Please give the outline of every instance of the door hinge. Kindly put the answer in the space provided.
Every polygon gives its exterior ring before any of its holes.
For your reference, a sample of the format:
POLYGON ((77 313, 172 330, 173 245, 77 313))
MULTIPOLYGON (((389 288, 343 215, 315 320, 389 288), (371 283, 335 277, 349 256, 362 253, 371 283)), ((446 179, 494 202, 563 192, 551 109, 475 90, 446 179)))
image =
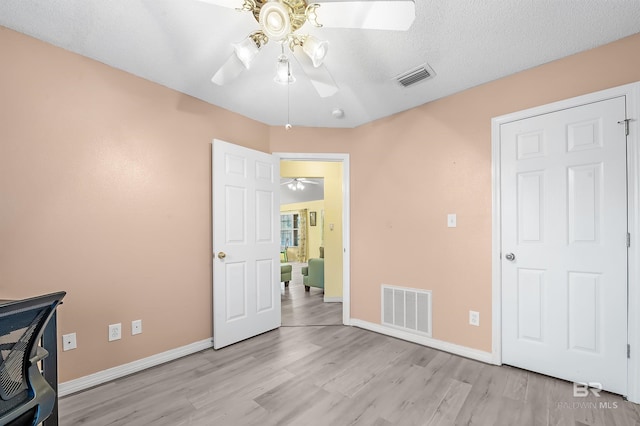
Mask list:
POLYGON ((625 128, 625 135, 628 136, 630 132, 629 131, 629 125, 630 119, 626 119, 624 120, 618 121, 618 124, 623 124, 624 122, 625 128))
POLYGON ((630 239, 631 239, 630 233, 627 233, 626 241, 628 249, 630 247, 630 243, 631 243, 630 239))
POLYGON ((630 344, 627 344, 627 358, 630 359, 630 344))

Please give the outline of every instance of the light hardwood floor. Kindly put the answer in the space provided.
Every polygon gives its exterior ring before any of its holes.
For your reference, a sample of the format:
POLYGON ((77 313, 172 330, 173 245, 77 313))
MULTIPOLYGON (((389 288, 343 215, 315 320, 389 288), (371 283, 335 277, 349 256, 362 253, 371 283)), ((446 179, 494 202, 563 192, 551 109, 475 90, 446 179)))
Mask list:
POLYGON ((207 350, 65 398, 60 400, 60 425, 144 425, 165 426, 200 425, 567 425, 640 425, 640 407, 624 401, 619 396, 603 393, 601 397, 574 398, 571 383, 509 367, 496 367, 356 328, 334 325, 295 326, 318 321, 340 323, 341 312, 331 305, 333 316, 323 314, 317 306, 324 306, 320 290, 312 289, 310 293, 299 294, 294 287, 282 291, 283 319, 288 315, 290 325, 217 351, 207 350), (297 315, 286 310, 301 304, 315 308, 319 315, 297 315))
POLYGON ((323 303, 324 298, 322 289, 311 287, 309 292, 305 292, 301 272, 301 267, 307 265, 300 263, 292 263, 292 280, 287 288, 281 284, 282 326, 328 325, 342 325, 342 303, 323 303))

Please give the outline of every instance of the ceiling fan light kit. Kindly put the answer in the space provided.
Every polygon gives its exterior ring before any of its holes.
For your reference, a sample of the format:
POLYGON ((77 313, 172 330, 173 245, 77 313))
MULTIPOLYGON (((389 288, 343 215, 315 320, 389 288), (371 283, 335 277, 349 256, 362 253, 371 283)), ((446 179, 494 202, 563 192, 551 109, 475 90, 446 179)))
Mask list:
POLYGON ((295 79, 291 72, 289 60, 286 55, 282 54, 278 58, 276 65, 276 75, 274 81, 280 84, 284 85, 294 83, 295 79))
POLYGON ((241 61, 246 69, 249 69, 251 63, 259 51, 259 47, 256 44, 251 38, 252 37, 248 37, 241 42, 233 44, 234 51, 239 60, 241 61))
POLYGON ((299 181, 298 180, 295 184, 293 183, 289 183, 288 186, 289 189, 294 191, 298 190, 302 190, 304 189, 304 185, 299 181))
POLYGON ((321 66, 328 52, 328 41, 322 41, 311 35, 307 35, 302 42, 302 48, 304 52, 311 60, 314 67, 317 68, 321 66))
MULTIPOLYGON (((214 4, 252 13, 260 28, 243 41, 234 45, 234 54, 221 66, 212 79, 215 84, 223 85, 238 77, 243 71, 248 69, 260 49, 270 40, 281 42, 283 49, 286 43, 320 97, 326 98, 335 94, 338 88, 330 73, 323 64, 328 52, 328 41, 321 40, 311 35, 301 35, 295 33, 307 22, 317 27, 374 29, 385 30, 407 30, 412 24, 415 18, 415 0, 376 0, 322 1, 309 3, 305 0, 243 0, 242 6, 238 7, 238 0, 206 0, 214 4)), ((277 59, 275 81, 282 84, 294 83, 289 61, 284 52, 277 59)))
POLYGON ((286 185, 288 189, 295 191, 300 190, 300 191, 304 190, 305 186, 304 184, 308 184, 317 185, 319 184, 319 182, 311 180, 309 180, 305 178, 294 178, 290 180, 285 182, 282 182, 281 185, 286 185))

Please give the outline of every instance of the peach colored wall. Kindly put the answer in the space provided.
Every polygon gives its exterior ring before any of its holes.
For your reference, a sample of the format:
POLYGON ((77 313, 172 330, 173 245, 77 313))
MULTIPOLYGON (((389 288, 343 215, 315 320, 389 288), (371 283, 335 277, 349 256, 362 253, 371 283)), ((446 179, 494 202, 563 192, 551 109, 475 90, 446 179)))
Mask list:
POLYGON ((62 289, 70 292, 60 311, 59 333, 78 332, 78 350, 60 353, 61 382, 211 337, 210 142, 214 137, 263 151, 280 152, 350 152, 351 198, 351 316, 379 324, 379 285, 383 283, 434 290, 434 338, 483 350, 490 351, 491 265, 491 192, 490 121, 493 116, 640 80, 640 35, 532 69, 355 129, 272 128, 0 27, 0 50, 3 54, 0 80, 0 298, 17 298, 62 289), (107 343, 107 324, 123 322, 123 340, 107 343), (481 327, 467 326, 467 310, 481 311, 481 327), (144 334, 130 337, 130 320, 143 319, 144 334), (446 213, 458 213, 458 228, 446 229, 446 213), (402 259, 394 258, 394 250, 401 250, 402 259))
MULTIPOLYGON (((491 349, 491 118, 512 112, 640 80, 640 33, 610 44, 495 81, 358 128, 349 130, 295 128, 288 132, 279 127, 271 127, 271 151, 276 152, 333 152, 350 154, 351 196, 351 312, 353 318, 380 324, 380 287, 382 283, 433 290, 433 338, 486 351, 491 349), (481 313, 481 327, 468 326, 468 312, 471 308, 481 313), (446 228, 446 213, 457 213, 458 228, 446 228)), ((437 84, 437 79, 423 84, 437 84)))
POLYGON ((63 289, 69 293, 59 312, 59 334, 77 332, 78 349, 59 353, 60 378, 62 382, 212 337, 210 143, 213 137, 268 152, 269 127, 243 117, 4 28, 0 27, 0 50, 3 60, 0 69, 0 122, 0 298, 20 298, 63 289), (107 343, 108 324, 122 322, 123 340, 107 343), (131 337, 129 326, 134 319, 143 319, 143 334, 131 337))

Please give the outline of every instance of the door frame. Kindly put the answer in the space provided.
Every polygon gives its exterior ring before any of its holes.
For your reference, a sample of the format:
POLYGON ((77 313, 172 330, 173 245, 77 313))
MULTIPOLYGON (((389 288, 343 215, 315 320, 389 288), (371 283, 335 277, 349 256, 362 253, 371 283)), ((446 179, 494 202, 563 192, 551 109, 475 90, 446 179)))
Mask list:
POLYGON ((272 154, 280 159, 278 160, 297 161, 339 162, 343 163, 342 198, 343 203, 342 216, 343 265, 342 276, 343 274, 343 296, 342 300, 343 312, 343 325, 351 325, 350 310, 350 206, 349 202, 350 198, 350 185, 349 154, 333 153, 295 153, 275 152, 272 154))
POLYGON ((626 96, 627 119, 630 119, 627 139, 628 223, 628 231, 631 237, 631 244, 628 250, 628 343, 631 347, 627 368, 628 383, 626 396, 630 402, 640 403, 640 187, 640 82, 636 82, 516 112, 493 118, 491 122, 492 138, 492 301, 492 364, 502 365, 502 310, 501 289, 502 285, 501 266, 501 211, 500 126, 507 123, 578 106, 622 96, 626 96))

